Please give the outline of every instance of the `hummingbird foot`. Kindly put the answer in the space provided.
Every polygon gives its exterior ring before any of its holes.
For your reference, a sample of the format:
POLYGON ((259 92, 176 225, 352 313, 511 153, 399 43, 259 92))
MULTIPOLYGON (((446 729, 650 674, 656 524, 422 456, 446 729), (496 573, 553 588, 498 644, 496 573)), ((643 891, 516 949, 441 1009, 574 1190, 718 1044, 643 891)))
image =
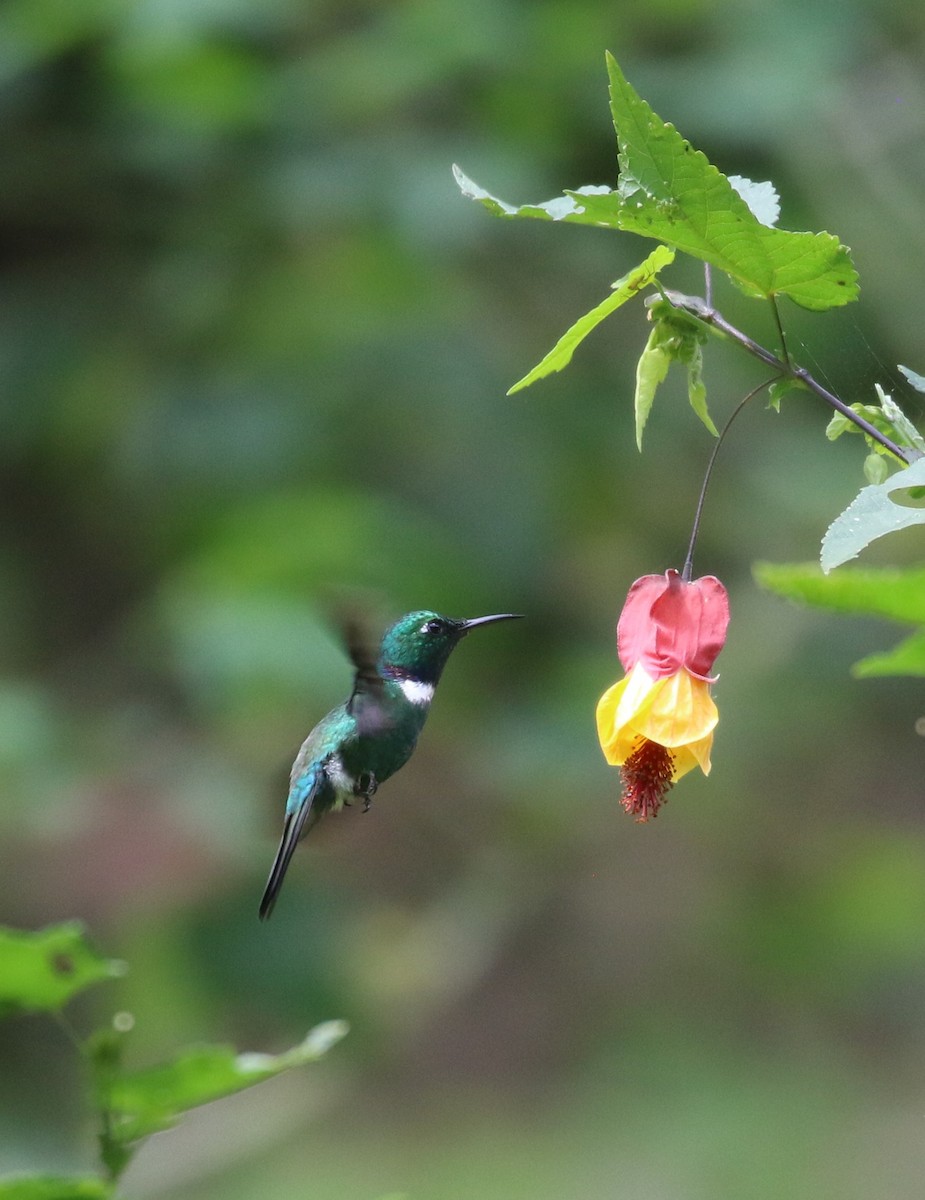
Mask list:
POLYGON ((363 812, 368 812, 371 806, 371 800, 378 788, 378 783, 375 777, 372 773, 364 773, 358 778, 355 792, 362 797, 364 802, 363 807, 363 812))

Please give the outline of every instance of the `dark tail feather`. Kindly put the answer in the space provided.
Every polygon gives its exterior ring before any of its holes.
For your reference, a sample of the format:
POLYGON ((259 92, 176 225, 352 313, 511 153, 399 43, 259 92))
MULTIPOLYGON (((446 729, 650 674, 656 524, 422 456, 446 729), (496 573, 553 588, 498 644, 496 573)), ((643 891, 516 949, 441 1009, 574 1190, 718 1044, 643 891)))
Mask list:
POLYGON ((304 831, 306 823, 312 812, 311 798, 296 811, 286 815, 284 830, 260 905, 259 916, 262 921, 269 918, 275 905, 293 854, 304 831))

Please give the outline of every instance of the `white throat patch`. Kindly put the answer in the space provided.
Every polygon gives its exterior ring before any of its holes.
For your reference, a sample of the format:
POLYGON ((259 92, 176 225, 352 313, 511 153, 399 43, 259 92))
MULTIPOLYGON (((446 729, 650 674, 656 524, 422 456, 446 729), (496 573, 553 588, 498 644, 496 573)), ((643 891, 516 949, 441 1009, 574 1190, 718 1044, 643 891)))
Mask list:
POLYGON ((404 696, 411 703, 417 705, 429 704, 433 699, 435 688, 433 684, 412 679, 402 679, 399 685, 404 696))

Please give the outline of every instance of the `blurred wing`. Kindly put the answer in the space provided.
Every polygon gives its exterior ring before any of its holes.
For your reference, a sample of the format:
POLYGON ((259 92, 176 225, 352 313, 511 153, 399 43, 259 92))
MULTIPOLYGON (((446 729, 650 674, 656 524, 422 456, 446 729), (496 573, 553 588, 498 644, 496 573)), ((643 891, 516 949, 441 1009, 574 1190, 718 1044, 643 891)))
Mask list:
POLYGON ((351 614, 343 620, 343 630, 346 647, 355 669, 354 686, 346 707, 355 720, 358 736, 368 736, 381 732, 389 724, 384 703, 385 693, 385 681, 377 669, 377 654, 365 622, 355 614, 351 614))

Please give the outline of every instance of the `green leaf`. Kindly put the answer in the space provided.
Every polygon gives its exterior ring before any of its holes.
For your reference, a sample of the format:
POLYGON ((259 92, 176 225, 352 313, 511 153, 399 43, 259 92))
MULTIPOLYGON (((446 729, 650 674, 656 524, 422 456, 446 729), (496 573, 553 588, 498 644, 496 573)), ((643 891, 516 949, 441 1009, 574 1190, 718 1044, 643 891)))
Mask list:
POLYGON ((726 271, 754 294, 766 297, 785 294, 804 307, 818 311, 841 305, 857 298, 857 277, 847 249, 828 233, 791 233, 763 225, 726 178, 671 125, 663 122, 630 86, 613 57, 607 54, 612 111, 619 147, 620 175, 617 198, 596 194, 583 197, 584 216, 597 212, 609 225, 616 209, 620 228, 662 241, 726 271))
POLYGON ((882 454, 871 452, 866 456, 863 467, 865 477, 870 484, 881 484, 889 477, 889 465, 882 454))
POLYGON ((925 524, 925 508, 914 508, 903 506, 893 501, 892 496, 907 489, 925 486, 925 457, 895 474, 883 484, 870 485, 862 489, 845 511, 834 521, 827 531, 823 540, 820 562, 825 573, 857 556, 871 542, 889 533, 918 524, 925 524))
POLYGON ((111 1114, 113 1137, 122 1142, 129 1142, 172 1126, 185 1111, 252 1086, 292 1068, 315 1061, 347 1033, 347 1025, 341 1021, 331 1021, 314 1028, 301 1044, 280 1055, 248 1053, 238 1054, 229 1046, 189 1047, 169 1063, 136 1072, 108 1076, 102 1081, 100 1101, 111 1114))
MULTIPOLYGON (((878 384, 874 385, 881 403, 877 405, 857 403, 850 406, 851 410, 901 447, 916 450, 921 454, 925 449, 925 441, 898 405, 878 384)), ((897 459, 889 449, 842 413, 838 412, 830 419, 826 429, 827 438, 833 441, 845 433, 858 435, 863 434, 872 455, 888 456, 890 464, 895 465, 897 459)), ((876 473, 865 465, 865 474, 871 483, 883 482, 889 472, 877 468, 876 473)))
POLYGON ((33 1176, 20 1176, 0 1177, 0 1200, 105 1200, 113 1195, 113 1186, 107 1181, 97 1176, 72 1177, 37 1175, 33 1176))
POLYGON ((913 388, 920 392, 925 393, 925 377, 900 364, 898 368, 902 373, 913 388))
POLYGON ((699 340, 693 343, 693 351, 688 362, 688 387, 689 401, 694 412, 713 436, 718 438, 719 434, 708 412, 706 387, 702 377, 702 348, 699 340))
POLYGON ((822 574, 817 564, 781 564, 757 563, 753 569, 756 580, 763 586, 779 595, 814 606, 841 612, 876 616, 902 622, 925 625, 925 568, 901 569, 849 567, 831 576, 822 574))
POLYGON ((660 245, 640 264, 627 273, 612 285, 614 290, 610 296, 572 325, 551 350, 529 373, 510 388, 507 394, 511 395, 550 374, 561 370, 571 361, 574 351, 584 338, 606 317, 651 283, 661 269, 673 262, 674 252, 660 245))
POLYGON ((585 196, 599 194, 612 195, 610 187, 589 185, 551 200, 536 204, 514 206, 492 195, 468 177, 455 163, 452 168, 455 180, 464 195, 481 203, 491 214, 507 218, 528 218, 617 227, 616 219, 602 220, 599 215, 586 213, 583 200, 585 196))
MULTIPOLYGON (((837 412, 830 418, 825 432, 828 440, 834 441, 844 434, 864 434, 863 430, 853 421, 841 412, 837 412)), ((888 436, 892 433, 892 428, 886 420, 880 406, 860 403, 850 405, 851 411, 862 417, 882 432, 888 436)), ((881 451, 885 449, 881 444, 871 439, 865 433, 874 452, 879 446, 881 451)))
POLYGON ((890 675, 925 676, 925 629, 921 629, 902 642, 891 651, 866 657, 854 665, 852 672, 856 677, 863 678, 890 675))
POLYGON ((702 376, 702 345, 710 334, 699 321, 664 299, 656 297, 646 302, 653 325, 646 347, 637 365, 635 403, 637 447, 641 450, 643 430, 648 419, 657 389, 666 376, 671 363, 676 362, 686 367, 689 400, 694 412, 713 436, 718 436, 718 432, 708 413, 705 387, 702 376))
POLYGON ((634 403, 636 440, 638 449, 642 451, 642 441, 643 433, 658 387, 667 375, 672 358, 660 341, 660 327, 657 323, 651 331, 645 348, 637 364, 634 403))
POLYGON ((806 309, 826 310, 857 298, 857 277, 848 249, 828 233, 797 233, 771 228, 778 212, 774 187, 735 177, 735 186, 686 141, 673 126, 662 121, 628 84, 612 56, 608 55, 612 112, 617 133, 621 174, 617 191, 591 184, 541 204, 514 206, 488 193, 454 166, 454 175, 462 192, 498 216, 564 221, 620 229, 651 237, 724 269, 750 294, 765 297, 788 295, 806 309))
POLYGON ((125 964, 103 958, 88 944, 82 923, 74 921, 49 927, 37 932, 26 932, 0 927, 0 1013, 15 1011, 55 1011, 61 1009, 74 994, 98 982, 125 974, 125 964))
POLYGON ((904 414, 900 407, 882 388, 877 382, 875 387, 881 402, 883 414, 890 423, 900 445, 910 447, 925 452, 925 440, 908 417, 904 414))
MULTIPOLYGON (((753 569, 756 580, 763 586, 779 595, 813 606, 843 613, 878 616, 898 621, 925 624, 925 567, 906 570, 848 568, 830 576, 823 575, 815 564, 778 564, 758 563, 753 569)), ((855 664, 851 672, 858 677, 886 675, 925 675, 925 629, 920 629, 889 652, 870 656, 855 664)))
POLYGON ((781 401, 792 391, 804 390, 803 385, 788 377, 776 380, 768 389, 768 407, 780 412, 781 401))

